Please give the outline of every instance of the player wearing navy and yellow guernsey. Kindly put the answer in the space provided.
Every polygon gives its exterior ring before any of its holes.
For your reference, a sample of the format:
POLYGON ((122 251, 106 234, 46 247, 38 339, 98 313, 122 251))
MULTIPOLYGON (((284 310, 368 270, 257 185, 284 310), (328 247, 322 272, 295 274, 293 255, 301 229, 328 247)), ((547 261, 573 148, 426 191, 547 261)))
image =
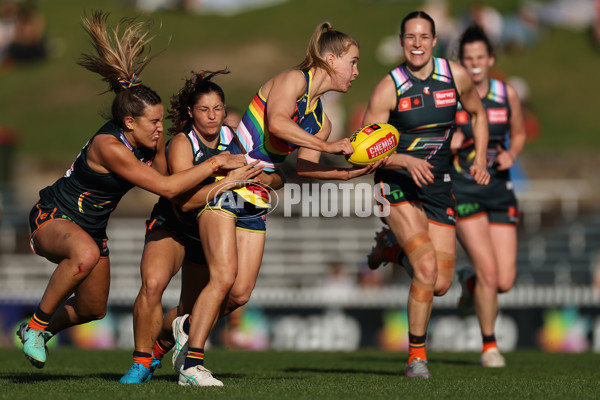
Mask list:
POLYGON ((478 93, 487 112, 489 124, 489 142, 487 150, 487 168, 491 178, 488 186, 478 186, 467 172, 473 160, 473 135, 468 116, 460 107, 456 116, 457 130, 451 146, 456 152, 452 173, 452 182, 457 204, 457 237, 470 258, 474 270, 468 267, 457 271, 463 291, 459 304, 462 314, 476 312, 482 336, 481 364, 486 367, 505 367, 505 361, 498 349, 494 332, 495 323, 498 312, 498 293, 507 292, 513 286, 516 274, 518 206, 510 176, 509 169, 523 149, 526 137, 520 103, 516 90, 508 84, 496 79, 490 79, 489 72, 495 61, 493 48, 483 29, 473 24, 463 33, 459 46, 459 59, 473 79, 478 93))
MULTIPOLYGON (((385 160, 360 168, 338 168, 318 163, 322 152, 337 154, 351 154, 353 150, 348 138, 332 142, 327 141, 331 131, 331 124, 321 105, 321 96, 328 91, 347 92, 358 73, 357 65, 359 56, 358 44, 353 38, 332 28, 327 21, 317 26, 310 40, 306 58, 297 68, 284 71, 262 85, 244 114, 236 132, 240 141, 239 150, 245 153, 248 162, 258 162, 258 166, 268 171, 275 171, 288 154, 298 149, 297 171, 299 175, 321 179, 337 179, 346 180, 368 173, 385 164, 385 160)), ((275 174, 267 174, 265 180, 261 179, 262 189, 249 186, 235 190, 235 194, 226 193, 218 197, 205 208, 199 218, 200 232, 208 263, 214 265, 222 279, 213 279, 213 272, 207 285, 200 294, 197 303, 202 305, 202 314, 189 320, 186 315, 177 318, 173 323, 175 338, 186 337, 184 327, 190 324, 189 349, 197 349, 192 355, 188 349, 188 356, 180 372, 180 383, 197 384, 187 377, 187 366, 192 363, 189 359, 204 356, 201 351, 220 312, 221 304, 218 299, 227 299, 226 310, 232 310, 247 302, 255 285, 263 255, 265 240, 264 229, 235 230, 236 221, 263 214, 268 210, 268 188, 272 184, 267 180, 275 174), (227 215, 233 217, 228 219, 222 216, 227 215)), ((174 353, 174 360, 181 359, 177 354, 180 347, 178 339, 174 353)), ((231 144, 232 153, 236 144, 231 144)))
MULTIPOLYGON (((260 160, 262 167, 269 170, 279 167, 286 157, 300 146, 294 143, 280 138, 269 131, 265 124, 265 115, 267 99, 263 94, 264 89, 260 88, 242 118, 238 127, 238 133, 248 161, 260 160)), ((314 135, 322 131, 326 116, 323 110, 323 106, 320 98, 312 99, 313 74, 311 70, 300 71, 304 77, 304 85, 305 89, 303 95, 296 100, 294 110, 290 118, 298 126, 307 133, 314 135)))
MULTIPOLYGON (((262 87, 255 96, 243 116, 237 129, 238 139, 231 144, 231 152, 236 153, 243 153, 249 163, 257 161, 264 171, 272 172, 278 171, 280 166, 287 156, 301 146, 284 140, 273 134, 266 128, 265 121, 266 99, 262 93, 262 87)), ((233 216, 247 225, 245 229, 263 233, 266 229, 266 216, 269 206, 269 197, 264 186, 248 186, 243 188, 236 189, 233 193, 227 193, 213 200, 205 209, 219 209, 233 216), (239 203, 245 203, 244 207, 240 207, 239 203)), ((315 104, 310 109, 313 71, 302 71, 305 81, 305 93, 296 100, 295 107, 291 120, 304 131, 311 135, 315 135, 322 131, 326 118, 320 98, 316 98, 315 104)))
MULTIPOLYGON (((381 187, 382 200, 390 203, 390 213, 385 220, 412 265, 413 272, 408 301, 409 351, 406 373, 408 377, 430 378, 425 348, 427 328, 434 295, 444 295, 451 285, 454 267, 456 244, 454 224, 454 203, 450 179, 450 143, 454 126, 454 117, 459 99, 472 118, 476 153, 470 172, 477 184, 487 184, 489 177, 485 167, 485 150, 487 146, 487 124, 485 112, 467 72, 459 65, 431 55, 437 40, 434 21, 425 12, 417 11, 406 16, 401 23, 400 40, 406 61, 380 81, 371 97, 362 123, 391 123, 401 132, 396 154, 390 156, 389 164, 375 174, 375 183, 381 187)), ((385 234, 379 234, 377 246, 369 257, 369 266, 374 268, 385 261, 387 243, 385 234)))
MULTIPOLYGON (((207 283, 210 271, 211 278, 218 279, 218 274, 206 260, 202 242, 206 240, 200 236, 198 221, 201 211, 212 197, 238 186, 240 182, 250 182, 262 171, 251 164, 246 166, 243 154, 232 155, 227 150, 235 135, 231 128, 223 124, 225 113, 225 96, 221 87, 212 81, 213 76, 229 72, 223 69, 215 72, 203 71, 194 73, 186 81, 182 89, 172 99, 168 117, 174 121, 170 132, 176 134, 169 142, 167 156, 170 173, 177 173, 203 164, 222 166, 219 171, 215 170, 194 189, 172 201, 163 197, 159 199, 147 221, 146 239, 141 264, 142 285, 134 305, 134 332, 135 348, 132 368, 121 378, 120 383, 140 383, 149 381, 164 355, 173 347, 174 343, 171 325, 178 312, 178 308, 169 311, 163 320, 162 295, 173 276, 183 267, 182 291, 180 305, 183 311, 191 313, 199 293, 207 283), (217 182, 216 177, 224 173, 228 174, 217 182)), ((202 376, 205 383, 219 384, 221 382, 211 377, 210 372, 202 367, 196 372, 202 376)))
POLYGON ((23 343, 24 353, 34 366, 42 368, 46 361, 46 342, 56 333, 71 326, 103 318, 106 311, 110 280, 110 265, 104 230, 108 219, 122 195, 134 185, 171 200, 189 191, 221 167, 219 160, 211 165, 200 165, 167 177, 162 119, 163 109, 160 97, 140 80, 139 74, 151 59, 144 50, 153 38, 145 28, 150 26, 134 19, 123 19, 114 30, 107 26, 108 13, 95 12, 89 17, 84 15, 83 24, 98 55, 83 54, 79 62, 84 68, 101 75, 115 93, 110 121, 89 141, 67 174, 54 185, 41 191, 40 200, 31 213, 31 246, 36 253, 58 264, 48 284, 37 310, 29 323, 22 324, 17 333, 23 343))

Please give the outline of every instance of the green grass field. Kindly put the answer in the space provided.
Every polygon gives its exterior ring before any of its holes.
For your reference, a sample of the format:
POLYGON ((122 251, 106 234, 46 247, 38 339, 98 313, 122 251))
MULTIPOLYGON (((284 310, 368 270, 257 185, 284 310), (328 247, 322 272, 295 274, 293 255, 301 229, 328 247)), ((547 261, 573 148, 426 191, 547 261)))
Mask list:
POLYGON ((500 399, 596 399, 600 390, 599 374, 600 354, 552 354, 529 351, 506 353, 508 367, 503 369, 484 369, 478 365, 478 353, 429 353, 429 361, 433 378, 429 380, 404 378, 404 364, 407 354, 364 351, 344 353, 314 352, 246 352, 212 349, 207 352, 207 365, 224 384, 223 388, 188 388, 179 386, 168 355, 164 367, 158 370, 150 383, 138 385, 121 385, 117 381, 130 365, 131 352, 122 350, 108 351, 93 351, 65 347, 51 350, 48 366, 41 370, 34 369, 18 349, 3 349, 0 353, 0 399, 42 398, 50 400, 85 399, 183 399, 187 398, 218 399, 500 399))

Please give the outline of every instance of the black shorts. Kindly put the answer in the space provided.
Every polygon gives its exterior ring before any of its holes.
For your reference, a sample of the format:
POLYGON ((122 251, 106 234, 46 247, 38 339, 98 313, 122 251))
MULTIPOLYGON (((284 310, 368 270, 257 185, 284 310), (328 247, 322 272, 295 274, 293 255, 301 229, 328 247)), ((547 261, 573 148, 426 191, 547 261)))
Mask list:
MULTIPOLYGON (((40 199, 32 209, 29 215, 29 221, 31 234, 30 237, 30 246, 33 252, 39 255, 44 256, 34 244, 34 237, 40 227, 45 224, 51 221, 61 219, 67 220, 76 223, 53 203, 50 198, 40 199)), ((105 229, 96 229, 79 225, 82 229, 92 237, 99 249, 101 258, 107 258, 109 255, 109 249, 107 244, 108 240, 105 229)))
POLYGON ((479 185, 471 179, 460 174, 453 174, 453 188, 457 204, 456 208, 458 218, 463 219, 471 217, 482 213, 486 213, 490 223, 495 223, 517 225, 519 221, 519 216, 518 203, 515 196, 512 182, 507 174, 496 175, 492 175, 488 185, 479 185))
POLYGON ((192 263, 203 266, 207 265, 205 254, 203 250, 199 235, 198 225, 193 212, 189 213, 182 213, 177 209, 168 201, 161 198, 159 202, 153 208, 150 218, 146 220, 146 238, 150 232, 165 231, 185 247, 185 259, 192 263))
POLYGON ((448 173, 436 178, 432 184, 419 188, 409 174, 400 171, 384 170, 378 170, 375 175, 375 182, 378 192, 390 206, 397 206, 403 203, 416 203, 421 204, 429 220, 436 224, 454 227, 456 223, 455 212, 455 200, 452 191, 452 184, 448 173))

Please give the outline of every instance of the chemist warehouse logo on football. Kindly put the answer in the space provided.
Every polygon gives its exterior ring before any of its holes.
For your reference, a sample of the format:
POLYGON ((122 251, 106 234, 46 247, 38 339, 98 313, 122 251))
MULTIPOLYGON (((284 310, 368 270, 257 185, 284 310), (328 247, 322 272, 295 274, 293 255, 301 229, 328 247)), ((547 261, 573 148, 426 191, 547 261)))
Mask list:
POLYGON ((433 93, 436 108, 437 107, 441 107, 452 106, 456 104, 456 93, 454 89, 447 89, 449 90, 437 91, 433 93))
POLYGON ((398 106, 398 111, 401 112, 424 107, 423 106, 423 99, 421 94, 415 96, 407 97, 400 99, 398 106))
POLYGON ((368 158, 372 159, 396 147, 397 143, 396 136, 391 132, 383 138, 379 140, 367 149, 368 158))

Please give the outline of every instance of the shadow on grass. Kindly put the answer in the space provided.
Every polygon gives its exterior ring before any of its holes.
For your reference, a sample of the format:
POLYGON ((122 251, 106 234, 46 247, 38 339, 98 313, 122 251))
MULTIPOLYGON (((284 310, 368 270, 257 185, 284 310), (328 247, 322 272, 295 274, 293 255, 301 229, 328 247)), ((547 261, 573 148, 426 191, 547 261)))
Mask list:
POLYGON ((461 366, 480 366, 479 358, 474 358, 472 361, 463 359, 438 358, 434 357, 428 357, 428 361, 429 365, 436 364, 454 365, 461 366))
MULTIPOLYGON (((364 363, 371 362, 381 364, 401 365, 403 367, 407 361, 408 355, 405 353, 398 353, 397 356, 383 356, 379 355, 365 356, 358 356, 350 355, 344 359, 346 360, 358 363, 364 363)), ((479 356, 468 357, 471 359, 466 359, 464 357, 436 357, 435 355, 427 357, 429 364, 462 365, 464 366, 479 365, 479 356)))
POLYGON ((0 375, 0 379, 5 379, 17 384, 40 383, 40 382, 57 381, 63 380, 66 381, 78 379, 97 378, 108 381, 118 382, 122 375, 120 374, 107 373, 83 375, 77 374, 54 374, 32 373, 13 373, 11 374, 5 373, 0 375))
POLYGON ((337 369, 315 368, 287 368, 282 370, 282 372, 289 373, 317 373, 324 374, 322 373, 333 374, 360 374, 373 375, 392 376, 405 375, 404 371, 375 371, 368 369, 337 369))
POLYGON ((349 355, 343 359, 351 362, 360 363, 370 362, 384 364, 397 364, 406 361, 406 354, 399 354, 396 356, 372 355, 366 356, 360 355, 362 356, 349 355))

